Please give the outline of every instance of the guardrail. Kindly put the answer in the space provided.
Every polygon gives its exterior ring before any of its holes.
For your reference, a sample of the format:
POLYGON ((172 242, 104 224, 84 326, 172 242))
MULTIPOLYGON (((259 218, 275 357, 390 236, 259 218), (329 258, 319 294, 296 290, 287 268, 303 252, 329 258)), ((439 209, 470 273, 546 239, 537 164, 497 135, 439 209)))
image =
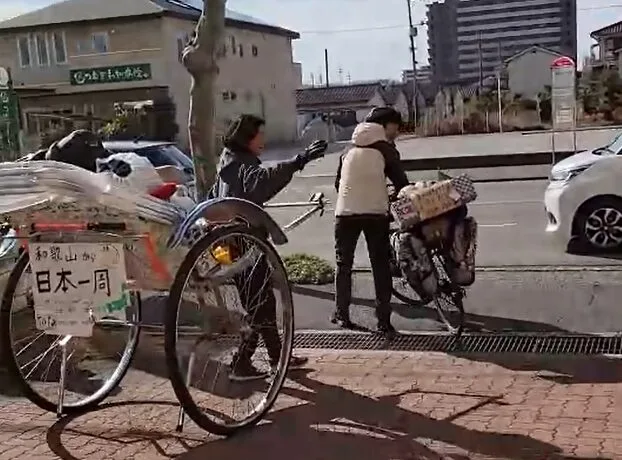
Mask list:
POLYGON ((469 155, 453 157, 434 157, 410 159, 403 159, 402 164, 407 171, 425 171, 441 169, 467 169, 526 166, 541 165, 550 165, 575 154, 575 151, 559 151, 554 154, 550 151, 545 152, 483 155, 469 155))

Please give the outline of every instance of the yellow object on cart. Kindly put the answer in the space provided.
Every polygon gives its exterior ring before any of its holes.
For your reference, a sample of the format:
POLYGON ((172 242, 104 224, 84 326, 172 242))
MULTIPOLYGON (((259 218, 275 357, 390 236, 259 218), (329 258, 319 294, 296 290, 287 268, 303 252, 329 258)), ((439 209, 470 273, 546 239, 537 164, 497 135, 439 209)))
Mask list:
POLYGON ((227 265, 232 264, 233 261, 229 247, 225 246, 217 246, 212 252, 214 259, 218 262, 223 265, 227 265))

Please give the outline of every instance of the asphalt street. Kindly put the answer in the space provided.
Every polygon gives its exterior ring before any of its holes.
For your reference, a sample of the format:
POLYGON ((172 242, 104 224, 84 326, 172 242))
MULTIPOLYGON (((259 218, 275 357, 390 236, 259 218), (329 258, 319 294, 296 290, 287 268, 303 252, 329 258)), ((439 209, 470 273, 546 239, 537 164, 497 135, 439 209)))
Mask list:
MULTIPOLYGON (((548 151, 552 150, 552 134, 548 132, 525 133, 515 132, 474 135, 416 138, 407 136, 398 140, 397 145, 403 159, 429 158, 503 154, 530 153, 548 151)), ((616 129, 584 130, 577 132, 577 150, 590 149, 605 145, 611 141, 620 131, 616 129)), ((310 165, 305 168, 304 175, 333 175, 337 168, 338 156, 330 153, 338 153, 348 146, 348 143, 331 144, 329 153, 325 158, 310 165)), ((555 134, 555 151, 572 151, 574 147, 573 135, 567 132, 555 134)), ((289 157, 296 153, 296 149, 287 148, 283 149, 272 149, 267 152, 263 160, 273 161, 289 157)))
MULTIPOLYGON (((470 212, 479 222, 477 264, 482 267, 517 266, 567 266, 616 265, 621 263, 614 255, 609 258, 583 256, 566 254, 554 247, 545 231, 545 217, 543 199, 546 181, 518 181, 512 182, 477 183, 478 200, 469 205, 470 212)), ((287 235, 291 242, 278 249, 284 254, 303 252, 315 254, 334 262, 333 235, 333 209, 330 203, 323 217, 316 215, 287 235)), ((332 179, 327 177, 297 178, 287 189, 275 198, 273 202, 291 202, 306 201, 312 193, 323 192, 332 204, 336 198, 332 179)), ((303 212, 303 208, 269 208, 270 213, 280 225, 285 225, 303 212)), ((359 267, 368 267, 364 238, 360 239, 355 263, 359 267)), ((435 173, 429 173, 433 178, 435 173)))
MULTIPOLYGON (((546 181, 476 183, 479 196, 477 202, 470 204, 470 210, 480 224, 477 257, 478 272, 476 282, 469 290, 465 305, 469 327, 473 330, 511 331, 566 331, 592 333, 603 332, 622 332, 622 317, 619 300, 622 296, 622 265, 617 256, 591 257, 566 254, 554 248, 545 232, 543 197, 546 181)), ((333 235, 333 211, 330 205, 323 217, 315 216, 288 234, 290 242, 278 250, 283 254, 301 252, 312 253, 334 262, 333 235)), ((296 289, 296 326, 301 329, 329 329, 334 327, 328 320, 333 307, 332 286, 300 287, 296 289)), ((335 197, 332 179, 328 177, 296 178, 274 202, 305 201, 312 192, 323 192, 333 204, 335 197)), ((432 309, 407 307, 394 299, 395 323, 398 329, 431 331, 440 329, 432 309)), ((353 316, 361 325, 373 326, 373 285, 369 273, 358 273, 355 279, 353 316)), ((272 216, 283 226, 302 213, 303 209, 269 209, 272 216)), ((355 265, 361 268, 369 267, 363 238, 360 239, 355 265)), ((508 168, 506 175, 517 177, 526 175, 525 168, 508 168)))

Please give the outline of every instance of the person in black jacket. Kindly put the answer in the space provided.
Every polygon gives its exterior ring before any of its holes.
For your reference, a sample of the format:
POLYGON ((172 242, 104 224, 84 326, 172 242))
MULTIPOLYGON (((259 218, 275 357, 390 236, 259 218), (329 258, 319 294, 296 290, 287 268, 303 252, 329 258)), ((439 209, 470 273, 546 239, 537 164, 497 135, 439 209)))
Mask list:
MULTIPOLYGON (((210 194, 210 198, 221 197, 234 197, 248 200, 260 206, 274 197, 290 182, 295 172, 302 170, 308 163, 323 156, 328 146, 325 141, 315 141, 303 152, 288 160, 269 166, 263 165, 259 158, 264 148, 264 120, 253 115, 240 115, 229 125, 224 137, 224 147, 217 169, 217 178, 210 194)), ((236 282, 242 305, 250 315, 253 332, 243 342, 232 360, 230 379, 238 381, 253 380, 267 376, 252 365, 252 357, 256 349, 260 335, 266 345, 271 365, 274 367, 280 359, 281 343, 276 324, 276 301, 272 288, 266 282, 270 277, 271 270, 267 261, 263 258, 253 267, 236 278, 236 282)), ((290 367, 300 367, 306 364, 307 359, 299 357, 292 357, 290 367)))
POLYGON ((400 161, 399 154, 393 143, 401 122, 401 115, 396 110, 386 107, 374 108, 363 122, 357 126, 352 136, 353 147, 341 156, 335 183, 337 194, 335 210, 336 294, 336 309, 331 321, 345 328, 354 327, 349 314, 352 292, 352 270, 357 243, 361 232, 365 237, 373 274, 376 299, 376 313, 378 330, 383 333, 392 334, 396 332, 390 322, 392 289, 389 206, 389 199, 386 181, 387 177, 394 185, 395 193, 408 184, 408 179, 400 161))

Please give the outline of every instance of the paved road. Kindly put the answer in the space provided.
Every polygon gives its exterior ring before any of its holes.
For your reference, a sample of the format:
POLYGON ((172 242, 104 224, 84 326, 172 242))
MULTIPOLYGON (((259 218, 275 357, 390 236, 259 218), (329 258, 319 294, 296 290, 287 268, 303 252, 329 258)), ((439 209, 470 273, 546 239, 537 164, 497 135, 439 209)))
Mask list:
MULTIPOLYGON (((550 272, 508 272, 478 273, 475 284, 469 289, 465 304, 467 329, 473 331, 562 332, 566 331, 587 333, 622 332, 622 317, 619 300, 622 296, 622 272, 550 272)), ((295 288, 296 328, 301 329, 334 329, 328 318, 334 309, 332 286, 301 286, 295 288)), ((432 308, 417 308, 405 305, 394 298, 393 303, 393 323, 401 331, 438 331, 442 329, 432 308)), ((357 274, 354 281, 352 315, 353 320, 364 327, 371 328, 375 327, 373 282, 370 274, 357 274)))
MULTIPOLYGON (((397 459, 437 459, 444 458, 482 460, 499 459, 533 460, 554 459, 618 459, 622 450, 622 418, 618 409, 622 405, 619 361, 603 359, 574 359, 566 357, 450 356, 438 353, 358 352, 319 350, 302 350, 310 359, 308 369, 291 374, 266 422, 243 434, 226 440, 208 434, 188 421, 183 434, 173 431, 177 413, 171 388, 164 374, 143 368, 163 363, 163 357, 152 350, 122 382, 120 392, 98 410, 79 416, 56 420, 54 414, 44 413, 24 399, 0 399, 0 460, 101 459, 157 460, 174 458, 192 460, 211 458, 232 460, 290 458, 301 460, 356 458, 374 460, 397 459)), ((220 397, 218 411, 235 414, 234 400, 220 397)))
MULTIPOLYGON (((517 133, 491 134, 418 138, 407 138, 397 142, 403 159, 462 156, 496 154, 531 153, 551 150, 551 141, 552 135, 548 133, 535 133, 529 134, 517 133)), ((593 148, 604 145, 610 141, 619 131, 610 129, 599 130, 581 131, 577 133, 577 150, 593 148)), ((304 173, 309 175, 322 174, 334 174, 337 165, 338 155, 328 155, 323 159, 306 167, 304 173)), ((556 151, 574 150, 572 133, 558 133, 555 137, 556 151)), ((266 153, 265 160, 269 161, 290 156, 294 153, 291 149, 274 149, 266 153)), ((342 150, 347 144, 333 144, 329 152, 336 153, 342 150)))
MULTIPOLYGON (((620 264, 618 260, 565 254, 555 249, 544 231, 545 221, 542 200, 546 185, 546 181, 526 181, 521 182, 487 183, 477 184, 479 199, 470 206, 471 212, 477 219, 480 225, 477 261, 479 266, 534 265, 599 265, 620 264)), ((333 238, 333 212, 330 206, 323 217, 315 216, 289 234, 290 244, 279 249, 285 254, 299 252, 312 253, 334 261, 333 238)), ((281 194, 275 198, 275 202, 306 201, 312 192, 323 192, 334 204, 335 194, 332 179, 328 178, 297 179, 281 194)), ((279 223, 284 225, 300 214, 302 209, 271 209, 270 212, 279 223)), ((363 238, 361 238, 356 260, 357 266, 368 266, 363 238)))
MULTIPOLYGON (((480 224, 477 264, 479 268, 487 271, 478 273, 477 281, 470 290, 465 306, 469 314, 470 328, 490 330, 518 330, 535 331, 566 330, 580 332, 622 332, 622 316, 619 309, 619 299, 622 295, 622 262, 616 258, 589 257, 565 254, 555 249, 550 243, 544 231, 544 221, 542 198, 547 182, 541 181, 490 183, 477 184, 479 200, 471 206, 471 211, 480 224), (600 266, 621 267, 619 272, 594 271, 600 266)), ((289 234, 290 243, 279 250, 283 253, 308 252, 334 261, 332 230, 334 221, 331 209, 322 217, 316 216, 289 234)), ((331 287, 319 289, 301 289, 296 297, 297 327, 316 329, 333 328, 328 319, 333 307, 331 287)), ((396 327, 406 330, 438 330, 434 311, 408 308, 396 301, 396 327)), ((365 326, 372 326, 374 322, 372 284, 369 275, 359 275, 355 284, 355 304, 352 315, 365 326)), ((297 179, 288 190, 278 197, 276 201, 298 201, 306 199, 310 191, 322 191, 334 202, 334 193, 330 178, 297 179)), ((285 224, 299 214, 300 210, 282 210, 270 210, 279 223, 285 224)), ((369 267, 363 237, 357 250, 356 264, 360 267, 369 267)))

